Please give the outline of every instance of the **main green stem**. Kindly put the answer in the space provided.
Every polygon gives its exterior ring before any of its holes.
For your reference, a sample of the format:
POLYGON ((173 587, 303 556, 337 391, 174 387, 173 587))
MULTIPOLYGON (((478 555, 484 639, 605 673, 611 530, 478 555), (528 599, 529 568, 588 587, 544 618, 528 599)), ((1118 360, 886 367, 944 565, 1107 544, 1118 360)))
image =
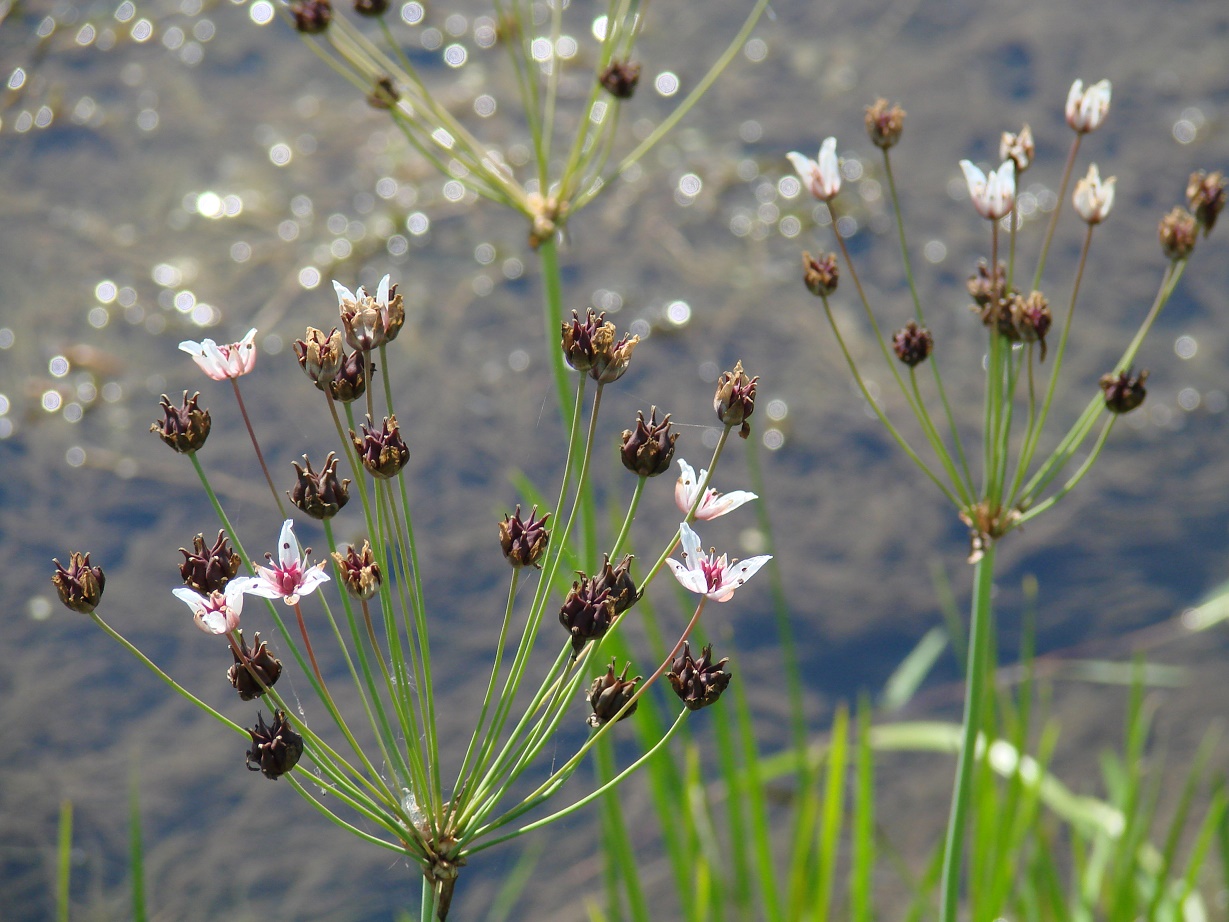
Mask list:
POLYGON ((977 741, 980 728, 985 681, 988 673, 987 655, 992 613, 992 595, 995 547, 992 541, 987 547, 982 558, 975 564, 962 737, 944 850, 941 891, 941 922, 956 922, 959 899, 964 830, 970 800, 977 741))

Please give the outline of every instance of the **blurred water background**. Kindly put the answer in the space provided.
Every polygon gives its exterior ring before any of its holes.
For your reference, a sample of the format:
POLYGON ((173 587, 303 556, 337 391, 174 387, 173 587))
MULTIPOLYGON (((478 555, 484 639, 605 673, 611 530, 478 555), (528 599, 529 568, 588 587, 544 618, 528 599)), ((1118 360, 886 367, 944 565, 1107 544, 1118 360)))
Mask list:
MULTIPOLYGON (((230 659, 171 596, 181 547, 218 527, 190 466, 147 432, 161 394, 200 390, 215 427, 203 459, 251 551, 271 550, 279 525, 226 386, 206 380, 176 347, 181 338, 231 341, 258 327, 258 368, 242 382, 273 469, 285 477, 304 450, 322 457, 330 421, 289 349, 308 324, 328 328, 336 318, 330 279, 371 286, 387 271, 403 286, 409 317, 390 369, 408 445, 445 722, 463 747, 499 618, 505 573, 494 524, 518 499, 509 477, 520 469, 545 486, 560 472, 562 444, 541 334, 539 278, 523 220, 458 193, 411 154, 386 120, 310 54, 289 28, 246 1, 52 2, 0 6, 0 278, 0 917, 21 920, 51 916, 56 818, 62 799, 75 803, 74 897, 83 918, 114 918, 124 904, 127 788, 139 777, 152 905, 159 919, 386 919, 417 900, 415 872, 328 826, 289 789, 243 770, 243 743, 182 703, 92 625, 60 607, 49 581, 52 557, 88 549, 109 577, 102 612, 165 669, 240 722, 253 722, 221 678, 230 659)), ((682 425, 679 453, 699 467, 712 449, 712 382, 738 358, 762 381, 754 429, 815 730, 823 729, 835 699, 878 688, 925 631, 941 621, 931 573, 940 566, 965 606, 967 533, 893 447, 852 386, 819 309, 800 284, 799 251, 832 247, 782 155, 836 134, 846 161, 856 254, 885 328, 910 317, 877 155, 862 131, 862 108, 882 94, 909 111, 895 163, 926 307, 957 413, 978 421, 983 334, 962 288, 986 237, 967 200, 957 160, 995 165, 999 133, 1030 122, 1039 143, 1020 258, 1031 266, 1070 137, 1061 109, 1072 78, 1113 80, 1111 117, 1081 151, 1118 179, 1115 213, 1097 234, 1067 362, 1060 422, 1072 420, 1146 312, 1162 268, 1155 222, 1180 200, 1191 169, 1229 166, 1229 11, 1221 2, 872 2, 775 4, 716 88, 659 149, 570 223, 563 251, 567 304, 599 307, 644 338, 631 373, 606 395, 607 453, 597 465, 613 497, 631 493, 612 451, 619 431, 655 403, 682 425)), ((1097 469, 1072 497, 1000 548, 1001 647, 1014 650, 1023 576, 1039 578, 1038 647, 1122 656, 1129 632, 1173 618, 1226 578, 1229 561, 1228 337, 1226 227, 1202 243, 1141 358, 1152 371, 1146 405, 1119 425, 1097 469)), ((489 10, 471 2, 395 6, 406 47, 444 100, 514 161, 525 144, 501 49, 485 47, 489 10)), ((750 6, 655 3, 639 53, 646 77, 624 114, 624 151, 696 83, 750 6)), ((784 743, 785 707, 766 579, 710 613, 709 628, 752 697, 766 748, 784 743)), ((529 894, 506 917, 575 919, 600 888, 591 812, 525 842, 544 858, 529 894)), ((1187 685, 1158 694, 1162 744, 1182 758, 1229 701, 1221 635, 1168 644, 1157 655, 1189 668, 1187 685)), ((1096 792, 1095 751, 1118 740, 1123 690, 1060 682, 1053 698, 1065 730, 1055 764, 1077 791, 1096 792)), ((884 765, 884 814, 919 818, 899 833, 906 848, 934 841, 946 808, 951 762, 913 757, 884 765)), ((482 919, 518 850, 488 852, 462 875, 453 914, 482 919)), ((573 104, 588 91, 597 3, 570 3, 565 93, 573 104)), ((671 474, 652 483, 636 528, 641 553, 653 553, 675 525, 671 474)), ((1045 285, 1056 308, 1065 304, 1083 225, 1064 219, 1045 285)), ((704 538, 745 556, 763 543, 750 515, 713 524, 704 538)), ((956 716, 955 665, 946 659, 919 713, 956 716)), ((745 487, 745 461, 736 449, 722 462, 719 489, 745 487)), ((848 285, 836 298, 849 330, 864 330, 848 285)), ((875 365, 890 414, 904 410, 875 365)), ((339 535, 356 536, 359 518, 342 516, 339 535)), ((869 360, 873 343, 854 334, 854 348, 869 360)), ((304 543, 320 542, 319 529, 300 523, 304 543)))

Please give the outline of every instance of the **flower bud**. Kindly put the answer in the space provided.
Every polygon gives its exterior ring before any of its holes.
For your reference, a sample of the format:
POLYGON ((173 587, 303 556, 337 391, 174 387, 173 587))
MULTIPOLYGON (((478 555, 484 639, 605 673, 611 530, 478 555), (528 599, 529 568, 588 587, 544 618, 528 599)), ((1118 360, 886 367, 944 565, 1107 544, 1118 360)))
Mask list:
POLYGON ((900 361, 911 368, 915 367, 929 357, 933 349, 933 337, 927 329, 918 326, 916 322, 911 320, 904 327, 893 335, 893 348, 900 361))
POLYGON ((262 712, 258 712, 258 725, 247 730, 252 740, 252 748, 245 753, 248 770, 259 771, 273 781, 290 770, 298 763, 303 751, 303 740, 291 727, 284 710, 278 709, 275 713, 272 727, 264 724, 262 712))
POLYGON ((605 556, 604 564, 602 570, 593 580, 594 591, 599 594, 606 590, 614 604, 614 615, 617 616, 631 608, 640 597, 640 593, 630 574, 630 567, 634 556, 626 554, 618 566, 612 568, 609 556, 605 556))
POLYGON ((354 12, 359 15, 369 17, 378 17, 382 15, 387 11, 389 4, 389 0, 354 0, 353 5, 354 12))
POLYGON ((149 430, 155 432, 166 444, 178 453, 192 453, 203 447, 211 429, 211 417, 207 410, 199 407, 199 391, 191 396, 185 391, 183 395, 183 406, 179 407, 172 406, 167 395, 162 394, 160 402, 165 418, 161 423, 154 421, 149 430))
POLYGON ((612 61, 600 74, 598 79, 602 87, 615 97, 619 99, 629 99, 633 95, 641 73, 641 66, 637 63, 622 61, 612 61))
POLYGON ((190 552, 182 547, 178 550, 184 555, 185 560, 180 566, 181 575, 186 586, 204 595, 223 590, 228 582, 235 577, 242 563, 241 559, 228 543, 225 532, 220 530, 213 546, 206 549, 202 534, 197 534, 193 540, 194 551, 190 552))
POLYGON ((750 435, 750 427, 747 420, 754 410, 758 377, 750 378, 744 373, 741 361, 737 361, 733 371, 723 372, 718 381, 714 401, 714 409, 718 417, 725 426, 730 427, 740 426, 739 434, 744 440, 750 435))
POLYGON ((809 291, 817 297, 828 297, 836 291, 839 279, 839 273, 837 259, 835 253, 824 253, 814 258, 809 252, 803 251, 802 258, 804 273, 804 283, 809 291))
POLYGON ((288 495, 295 506, 315 519, 327 519, 335 516, 348 501, 348 486, 350 480, 339 480, 336 473, 338 460, 334 452, 327 454, 325 466, 319 474, 314 472, 307 455, 303 456, 305 468, 300 468, 297 463, 292 463, 299 477, 293 491, 288 491, 288 495))
POLYGON ((409 450, 400 434, 395 415, 384 418, 381 430, 376 430, 371 426, 372 420, 368 416, 366 424, 361 426, 363 437, 359 439, 354 430, 350 430, 351 440, 365 468, 375 477, 385 479, 393 477, 405 466, 409 458, 409 450))
POLYGON ((559 617, 561 625, 567 629, 572 639, 573 651, 578 653, 589 640, 601 637, 607 632, 615 616, 615 601, 609 588, 597 586, 596 581, 581 574, 581 579, 574 582, 560 610, 559 617))
POLYGON ((353 545, 349 545, 345 555, 335 551, 332 555, 341 572, 341 581, 351 596, 364 601, 373 597, 378 591, 382 581, 381 571, 374 558, 370 543, 365 540, 361 552, 356 550, 353 545))
POLYGON ((638 417, 635 430, 624 430, 622 434, 621 460, 625 468, 639 476, 648 477, 656 476, 666 471, 670 466, 679 434, 671 432, 670 414, 666 414, 661 423, 657 423, 655 417, 656 408, 652 406, 650 420, 646 425, 642 411, 638 411, 638 417))
POLYGON ((1113 413, 1120 414, 1129 412, 1142 404, 1146 396, 1145 383, 1149 373, 1146 369, 1136 375, 1132 376, 1130 369, 1117 373, 1108 373, 1102 376, 1099 383, 1102 390, 1107 408, 1113 413))
POLYGON ((527 519, 522 517, 519 503, 513 516, 505 515, 504 521, 499 524, 499 535, 501 548, 505 557, 515 569, 528 566, 540 567, 540 562, 546 551, 549 541, 549 531, 544 527, 551 514, 546 514, 539 519, 535 519, 537 505, 533 507, 527 519))
POLYGON ((1108 215, 1113 205, 1115 177, 1111 177, 1102 182, 1096 164, 1090 164, 1086 176, 1078 180, 1073 197, 1073 205, 1078 215, 1087 223, 1091 225, 1101 223, 1108 215))
POLYGON ((323 32, 329 25, 332 15, 330 0, 293 0, 289 7, 297 30, 305 34, 317 34, 323 32))
POLYGON ((71 610, 82 613, 90 613, 96 608, 100 601, 105 584, 105 576, 101 567, 90 565, 89 553, 71 552, 69 565, 66 569, 57 559, 53 559, 56 569, 51 579, 63 604, 71 610))
POLYGON ((294 341, 293 346, 301 368, 319 387, 325 385, 337 375, 344 357, 341 333, 335 328, 327 335, 313 327, 308 327, 304 339, 294 341))
POLYGON ((367 103, 373 108, 381 110, 391 110, 400 99, 400 95, 392 78, 387 75, 382 75, 373 81, 371 90, 366 97, 367 103))
MULTIPOLYGON (((630 661, 625 667, 621 675, 616 676, 613 659, 606 674, 595 678, 590 688, 588 696, 593 712, 588 719, 589 726, 597 728, 611 721, 634 696, 636 683, 642 680, 642 675, 630 680, 625 677, 630 667, 630 661)), ((620 721, 635 712, 638 703, 633 702, 629 708, 618 717, 620 721)))
POLYGON ((1189 206, 1199 224, 1203 229, 1205 237, 1210 232, 1225 203, 1226 191, 1225 175, 1219 171, 1209 174, 1201 170, 1191 174, 1187 190, 1187 198, 1189 206))
POLYGON ((1184 209, 1177 206, 1161 220, 1159 227, 1159 236, 1163 252, 1170 259, 1179 260, 1188 258, 1197 240, 1198 222, 1192 214, 1184 209))
POLYGON ((869 138, 874 145, 885 150, 894 146, 899 140, 903 131, 903 122, 906 112, 898 105, 889 106, 886 99, 880 98, 872 105, 865 108, 865 123, 869 138))
POLYGON ((241 699, 247 701, 263 696, 266 690, 276 683, 282 671, 282 664, 268 650, 258 631, 254 637, 255 649, 250 649, 244 640, 241 629, 236 631, 240 648, 237 652, 232 646, 233 665, 228 669, 227 676, 231 684, 239 693, 241 699))
POLYGON ((1006 264, 1001 260, 992 276, 988 262, 984 259, 979 259, 976 274, 969 277, 966 288, 976 304, 973 310, 981 312, 988 306, 1004 299, 1006 295, 1006 264))
POLYGON ((729 660, 724 658, 716 663, 712 662, 712 645, 704 645, 700 659, 694 659, 686 641, 681 654, 675 658, 667 677, 675 692, 689 710, 698 710, 715 702, 728 685, 732 676, 723 669, 729 660))

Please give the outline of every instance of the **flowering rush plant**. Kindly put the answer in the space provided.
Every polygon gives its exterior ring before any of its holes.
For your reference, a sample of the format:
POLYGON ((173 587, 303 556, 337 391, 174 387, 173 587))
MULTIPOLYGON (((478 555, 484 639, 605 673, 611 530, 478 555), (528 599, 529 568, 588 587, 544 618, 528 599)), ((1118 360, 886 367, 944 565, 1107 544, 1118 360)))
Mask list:
POLYGON ((602 795, 668 743, 690 713, 716 702, 732 677, 707 645, 697 658, 687 642, 708 601, 725 602, 770 559, 766 555, 738 561, 705 549, 690 522, 716 518, 755 498, 752 493, 716 493, 709 481, 732 431, 747 435, 758 385, 738 364, 720 377, 713 403, 722 432, 708 466, 698 477, 684 459, 674 495, 682 521, 663 541, 656 563, 642 571, 628 552, 636 509, 649 480, 670 470, 679 436, 654 406, 621 435, 620 461, 635 478, 622 528, 602 559, 575 538, 589 480, 603 391, 626 374, 639 341, 591 310, 561 325, 561 352, 575 379, 573 428, 555 504, 550 510, 517 506, 492 528, 491 547, 511 565, 501 625, 492 624, 489 679, 459 767, 442 764, 440 739, 460 728, 441 726, 433 692, 430 609, 422 588, 407 482, 411 450, 401 433, 385 368, 396 359, 390 348, 405 322, 401 296, 386 275, 372 294, 336 283, 339 318, 329 333, 310 327, 294 345, 297 361, 335 424, 336 441, 318 469, 305 454, 292 479, 268 471, 240 395, 239 380, 255 370, 255 330, 235 344, 182 343, 209 378, 230 381, 278 511, 262 541, 276 536, 276 546, 261 558, 250 554, 210 486, 203 461, 212 418, 195 392, 176 405, 165 395, 153 432, 194 465, 222 527, 212 544, 198 533, 178 566, 183 585, 170 591, 191 610, 192 621, 231 665, 227 675, 251 724, 246 729, 164 673, 100 614, 105 575, 87 554, 73 553, 68 566, 57 563, 53 580, 65 605, 86 614, 176 690, 247 741, 246 766, 270 779, 284 778, 319 811, 362 840, 411 859, 423 872, 422 919, 445 919, 459 871, 477 852, 555 821, 602 795), (608 783, 569 804, 551 803, 595 743, 636 710, 638 699, 664 676, 681 705, 676 721, 647 752, 608 783), (644 679, 602 652, 664 566, 698 599, 671 652, 644 679), (512 797, 511 792, 582 701, 590 733, 531 793, 512 797), (291 707, 279 692, 279 677, 295 668, 313 688, 315 704, 291 707), (338 546, 333 520, 343 515, 369 536, 361 544, 338 546), (327 552, 314 559, 297 532, 312 520, 322 529, 327 552), (530 658, 539 642, 555 643, 559 651, 543 674, 531 677, 530 658), (343 713, 333 689, 345 682, 360 706, 343 713), (567 570, 575 560, 587 568, 573 577, 567 570))
POLYGON ((970 534, 969 561, 975 565, 963 736, 943 860, 941 919, 954 922, 959 904, 963 837, 986 677, 990 672, 991 596, 996 542, 1061 501, 1089 472, 1104 447, 1118 417, 1143 403, 1148 372, 1133 369, 1146 335, 1178 284, 1199 236, 1210 233, 1225 202, 1225 176, 1220 172, 1191 174, 1186 190, 1187 208, 1177 207, 1161 219, 1158 232, 1164 261, 1157 290, 1117 363, 1102 376, 1075 423, 1043 452, 1088 255, 1096 228, 1109 218, 1114 203, 1115 177, 1103 178, 1095 162, 1077 182, 1070 201, 1084 235, 1074 279, 1065 287, 1052 280, 1042 289, 1048 253, 1064 209, 1082 145, 1104 122, 1110 111, 1111 85, 1106 79, 1088 86, 1076 79, 1066 100, 1065 117, 1073 136, 1053 209, 1030 282, 1018 254, 1022 223, 1017 195, 1021 175, 1034 165, 1035 145, 1030 126, 1001 135, 998 165, 987 172, 967 159, 960 162, 973 209, 987 224, 989 246, 966 283, 973 315, 982 323, 987 341, 984 409, 979 444, 966 445, 946 394, 939 363, 930 357, 936 346, 923 312, 924 299, 914 282, 890 153, 903 136, 905 111, 881 99, 867 109, 865 123, 871 142, 883 152, 883 173, 896 215, 913 316, 889 338, 860 281, 837 218, 842 210, 840 162, 834 137, 823 141, 816 161, 796 151, 787 155, 804 187, 833 213, 831 225, 839 253, 802 254, 806 289, 818 297, 858 388, 898 445, 951 504, 970 534), (870 390, 830 306, 843 264, 882 356, 927 448, 919 450, 870 390), (926 362, 933 374, 926 394, 917 369, 926 362), (1051 307, 1053 292, 1070 290, 1065 305, 1051 307))

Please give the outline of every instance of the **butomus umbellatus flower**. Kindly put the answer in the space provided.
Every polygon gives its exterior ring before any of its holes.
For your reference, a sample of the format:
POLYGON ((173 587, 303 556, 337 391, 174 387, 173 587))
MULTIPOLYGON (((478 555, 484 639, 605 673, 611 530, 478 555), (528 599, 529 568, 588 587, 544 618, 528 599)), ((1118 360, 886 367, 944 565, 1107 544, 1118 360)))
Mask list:
POLYGON ((308 594, 330 578, 323 570, 324 562, 308 566, 306 556, 302 551, 293 531, 293 520, 286 519, 281 530, 278 543, 278 556, 275 563, 272 554, 265 555, 272 565, 256 567, 258 575, 244 591, 252 594, 273 599, 282 598, 288 606, 296 604, 302 595, 308 594))
POLYGON ((683 563, 671 558, 666 561, 680 583, 687 589, 718 602, 728 601, 738 589, 771 559, 771 555, 762 555, 739 561, 729 561, 726 555, 717 556, 714 549, 706 555, 702 549, 699 537, 686 523, 680 523, 680 529, 683 563))
POLYGON ((241 341, 219 346, 213 339, 206 338, 199 342, 191 341, 182 341, 179 345, 179 349, 191 355, 198 366, 213 380, 224 380, 241 376, 251 371, 254 366, 256 355, 254 340, 256 329, 252 327, 241 341))

